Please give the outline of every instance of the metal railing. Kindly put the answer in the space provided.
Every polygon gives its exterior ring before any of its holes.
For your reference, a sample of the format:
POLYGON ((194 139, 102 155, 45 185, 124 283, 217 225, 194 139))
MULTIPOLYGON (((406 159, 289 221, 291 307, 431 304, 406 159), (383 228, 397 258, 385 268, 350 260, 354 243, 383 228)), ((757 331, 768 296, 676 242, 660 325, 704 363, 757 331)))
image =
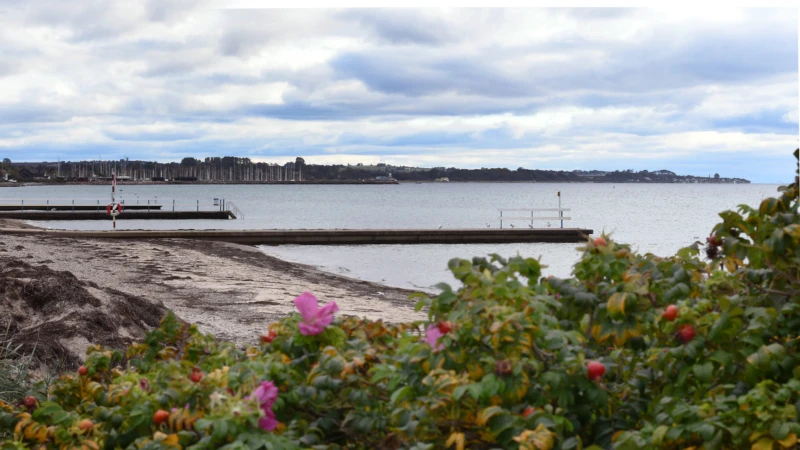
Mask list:
MULTIPOLYGON (((570 208, 530 208, 526 209, 499 209, 500 215, 500 228, 503 228, 503 221, 531 221, 530 227, 533 228, 533 221, 538 220, 551 220, 560 221, 561 223, 560 227, 563 228, 563 220, 571 220, 571 217, 567 217, 562 214, 566 211, 570 211, 570 208), (503 212, 520 212, 522 211, 529 212, 531 216, 504 216, 503 212), (536 216, 534 212, 557 212, 558 216, 543 217, 545 216, 536 216)), ((511 223, 512 228, 515 226, 511 223)))
POLYGON ((245 217, 244 213, 231 201, 229 201, 223 200, 223 204, 225 208, 226 206, 230 212, 233 213, 234 217, 238 219, 244 219, 245 217))

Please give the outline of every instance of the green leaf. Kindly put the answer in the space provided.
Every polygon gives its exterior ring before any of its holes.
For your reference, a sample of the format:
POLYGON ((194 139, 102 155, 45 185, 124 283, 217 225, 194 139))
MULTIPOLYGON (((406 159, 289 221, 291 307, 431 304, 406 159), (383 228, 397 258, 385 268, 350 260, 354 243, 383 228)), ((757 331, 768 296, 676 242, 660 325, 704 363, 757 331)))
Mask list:
POLYGON ((399 401, 405 398, 410 396, 413 392, 410 386, 406 385, 394 391, 391 396, 390 400, 392 404, 396 404, 399 401))
POLYGON ((580 443, 576 437, 572 437, 567 439, 563 442, 561 446, 561 450, 570 450, 579 448, 579 443, 580 443))
POLYGON ((453 392, 453 399, 457 401, 462 397, 467 390, 468 389, 468 385, 462 385, 457 387, 456 387, 453 392))
POLYGON ((666 434, 669 429, 669 427, 665 425, 659 425, 653 432, 651 439, 651 443, 654 445, 661 445, 663 442, 666 434))
POLYGON ((729 353, 723 350, 716 350, 709 358, 710 360, 718 363, 722 367, 726 367, 733 363, 733 356, 729 353))
POLYGON ((695 364, 693 367, 693 371, 698 380, 704 383, 710 383, 713 377, 713 364, 710 362, 706 362, 701 364, 695 364))
POLYGON ((700 423, 694 430, 702 437, 704 441, 708 441, 712 439, 713 435, 714 435, 715 429, 712 424, 706 423, 700 423))
POLYGON ((471 397, 477 401, 479 401, 483 392, 482 386, 478 383, 471 383, 466 386, 468 391, 469 392, 471 397))
POLYGON ((714 324, 711 328, 708 335, 709 340, 716 343, 720 341, 726 334, 725 332, 730 330, 732 322, 730 317, 727 312, 723 312, 719 318, 714 324))
POLYGON ((772 424, 770 430, 770 434, 777 440, 783 440, 788 436, 790 431, 790 424, 782 421, 777 421, 772 424))

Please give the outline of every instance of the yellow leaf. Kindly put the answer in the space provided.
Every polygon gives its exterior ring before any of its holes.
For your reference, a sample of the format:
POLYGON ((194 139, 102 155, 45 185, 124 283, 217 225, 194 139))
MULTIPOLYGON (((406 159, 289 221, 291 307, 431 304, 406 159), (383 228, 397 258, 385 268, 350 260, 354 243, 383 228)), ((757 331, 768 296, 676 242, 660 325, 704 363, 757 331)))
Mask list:
POLYGON ((777 441, 783 448, 790 448, 797 444, 798 439, 797 435, 795 433, 791 433, 785 438, 781 440, 777 441))
POLYGON ((476 423, 480 426, 485 425, 490 418, 496 414, 504 411, 502 407, 496 406, 492 406, 482 409, 478 415, 476 423))
POLYGON ((772 450, 774 441, 767 437, 763 437, 751 446, 751 450, 772 450))
POLYGON ((607 309, 609 313, 612 317, 619 317, 625 315, 625 302, 627 297, 627 293, 614 293, 609 299, 607 303, 607 309))
POLYGON ((484 371, 482 367, 478 364, 470 364, 467 369, 468 370, 469 378, 472 380, 477 380, 481 379, 484 375, 484 371))
POLYGON ((609 335, 605 335, 601 336, 601 326, 599 325, 594 325, 591 330, 592 335, 596 341, 602 343, 608 339, 609 335))
POLYGON ((167 438, 162 441, 162 443, 180 449, 181 447, 179 444, 179 440, 178 435, 173 433, 174 434, 170 434, 167 438))
POLYGON ((547 429, 543 424, 541 424, 534 430, 526 430, 512 439, 520 444, 519 448, 522 450, 552 450, 554 443, 554 438, 555 434, 547 429))
POLYGON ((84 441, 81 446, 81 450, 98 450, 100 449, 99 445, 95 442, 90 440, 86 441, 84 441))
POLYGON ((455 444, 457 450, 464 450, 465 446, 465 438, 464 433, 458 432, 453 432, 450 436, 446 442, 446 447, 450 447, 455 444))

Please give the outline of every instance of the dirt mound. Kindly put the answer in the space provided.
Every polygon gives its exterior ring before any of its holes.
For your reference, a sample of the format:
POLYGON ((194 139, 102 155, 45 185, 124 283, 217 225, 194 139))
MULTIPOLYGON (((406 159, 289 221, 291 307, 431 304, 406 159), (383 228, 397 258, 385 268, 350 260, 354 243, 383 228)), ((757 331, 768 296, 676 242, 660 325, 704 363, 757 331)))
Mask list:
POLYGON ((17 345, 22 345, 20 352, 24 354, 33 354, 42 362, 52 367, 61 366, 65 369, 77 367, 84 358, 86 349, 92 343, 124 350, 132 341, 143 338, 145 331, 156 326, 168 310, 163 306, 113 289, 101 287, 94 283, 81 281, 68 271, 55 271, 43 266, 34 266, 15 258, 0 257, 0 317, 0 334, 8 330, 8 337, 17 345))

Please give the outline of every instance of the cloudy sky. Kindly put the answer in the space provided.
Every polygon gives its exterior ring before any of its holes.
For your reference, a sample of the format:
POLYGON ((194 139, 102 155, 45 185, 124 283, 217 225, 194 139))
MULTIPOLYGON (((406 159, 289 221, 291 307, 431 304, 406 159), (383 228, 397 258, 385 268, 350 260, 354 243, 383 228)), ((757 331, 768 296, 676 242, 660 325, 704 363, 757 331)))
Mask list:
POLYGON ((0 156, 19 161, 132 158, 172 162, 186 156, 246 156, 258 161, 284 162, 302 155, 308 163, 384 162, 397 165, 563 169, 670 169, 682 174, 740 176, 759 182, 785 182, 795 175, 791 153, 798 145, 798 15, 796 9, 737 9, 708 11, 633 9, 221 9, 196 2, 0 1, 0 156))

